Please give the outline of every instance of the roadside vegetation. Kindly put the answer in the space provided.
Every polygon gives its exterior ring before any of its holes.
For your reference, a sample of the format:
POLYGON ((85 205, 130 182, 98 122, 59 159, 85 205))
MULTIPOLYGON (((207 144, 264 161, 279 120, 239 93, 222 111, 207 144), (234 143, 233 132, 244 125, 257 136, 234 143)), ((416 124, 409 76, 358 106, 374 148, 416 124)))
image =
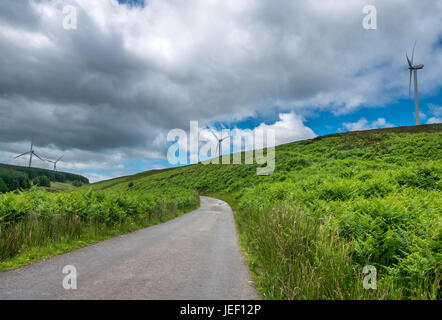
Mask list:
MULTIPOLYGON (((138 208, 138 215, 143 217, 144 209, 137 207, 147 195, 157 197, 154 201, 165 201, 187 209, 195 206, 197 194, 211 195, 228 201, 234 209, 241 243, 260 292, 266 299, 441 299, 442 223, 442 124, 345 133, 321 137, 276 147, 276 170, 271 176, 256 176, 257 165, 207 165, 199 164, 173 169, 153 171, 82 187, 79 191, 50 195, 32 190, 19 195, 7 194, 0 197, 0 218, 4 227, 12 230, 25 223, 26 219, 9 220, 18 212, 3 218, 17 204, 9 205, 7 199, 13 199, 25 207, 26 217, 46 217, 46 212, 57 212, 69 219, 77 217, 87 226, 99 215, 99 224, 111 227, 103 217, 117 209, 126 217, 131 217, 126 205, 120 206, 120 198, 130 197, 132 205, 138 208), (364 290, 362 268, 370 264, 377 268, 377 290, 364 290), (92 204, 104 202, 106 210, 93 208, 92 204), (88 197, 105 197, 106 201, 92 201, 88 197), (64 197, 71 198, 72 202, 63 202, 64 197), (51 203, 56 209, 48 209, 51 203), (39 211, 34 208, 47 208, 39 211)), ((4 251, 11 257, 24 247, 33 245, 32 240, 20 240, 22 244, 4 251)), ((0 242, 5 248, 6 238, 1 238, 0 242)))
POLYGON ((199 197, 196 192, 179 188, 165 188, 158 192, 152 189, 149 193, 133 192, 125 188, 113 190, 112 192, 96 191, 86 189, 54 193, 43 191, 34 187, 27 191, 0 195, 0 271, 15 267, 100 241, 120 234, 129 232, 168 220, 195 208, 199 205, 199 197))

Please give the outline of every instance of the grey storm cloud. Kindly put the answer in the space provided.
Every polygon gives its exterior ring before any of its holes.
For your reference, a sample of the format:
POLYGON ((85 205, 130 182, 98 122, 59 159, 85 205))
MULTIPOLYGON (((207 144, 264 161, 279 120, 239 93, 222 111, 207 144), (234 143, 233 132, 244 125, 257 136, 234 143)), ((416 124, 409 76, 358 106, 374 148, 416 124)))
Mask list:
POLYGON ((77 150, 76 160, 90 162, 97 152, 112 152, 126 157, 163 155, 165 146, 157 142, 172 128, 187 128, 190 120, 211 121, 233 121, 258 113, 267 114, 277 111, 304 114, 326 109, 337 114, 355 111, 363 105, 376 107, 408 95, 405 53, 418 38, 417 59, 429 66, 421 76, 422 94, 430 94, 442 86, 441 22, 442 0, 405 0, 371 1, 378 10, 378 29, 369 31, 362 28, 362 8, 367 4, 364 0, 334 1, 287 1, 229 0, 217 1, 195 0, 149 0, 144 7, 130 8, 113 0, 31 1, 1 0, 0 5, 0 145, 7 154, 20 151, 25 142, 33 138, 38 146, 56 151, 77 150), (69 3, 78 9, 78 30, 63 30, 63 7, 69 3))

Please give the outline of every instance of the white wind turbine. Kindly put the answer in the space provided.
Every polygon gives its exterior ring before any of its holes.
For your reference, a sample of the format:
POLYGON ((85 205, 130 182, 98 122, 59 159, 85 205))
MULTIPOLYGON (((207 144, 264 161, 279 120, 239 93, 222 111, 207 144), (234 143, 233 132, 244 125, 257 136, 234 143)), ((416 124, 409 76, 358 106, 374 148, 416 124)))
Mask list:
POLYGON ((46 160, 44 160, 35 153, 33 149, 33 142, 31 142, 31 144, 30 151, 26 152, 15 157, 14 159, 16 159, 23 156, 28 154, 30 155, 29 162, 29 167, 31 167, 32 163, 32 157, 35 156, 39 159, 44 162, 46 160))
POLYGON ((407 52, 406 55, 407 60, 409 67, 410 73, 409 92, 409 96, 411 100, 411 96, 412 76, 414 70, 414 87, 415 109, 415 117, 416 125, 420 125, 419 114, 418 89, 417 72, 416 71, 424 68, 424 64, 420 64, 416 65, 413 64, 415 47, 416 45, 416 41, 413 48, 413 50, 411 60, 409 58, 407 52))
POLYGON ((54 165, 53 170, 56 171, 57 171, 57 164, 64 156, 63 154, 61 157, 54 161, 55 160, 51 160, 47 159, 45 160, 53 164, 54 165))
MULTIPOLYGON (((218 150, 218 156, 220 156, 222 155, 221 150, 222 152, 221 147, 222 149, 221 145, 224 140, 230 137, 230 135, 227 136, 223 138, 218 137, 218 136, 213 129, 209 126, 209 128, 214 137, 216 138, 218 143, 217 142, 218 150)), ((222 132, 221 133, 222 135, 222 132)))

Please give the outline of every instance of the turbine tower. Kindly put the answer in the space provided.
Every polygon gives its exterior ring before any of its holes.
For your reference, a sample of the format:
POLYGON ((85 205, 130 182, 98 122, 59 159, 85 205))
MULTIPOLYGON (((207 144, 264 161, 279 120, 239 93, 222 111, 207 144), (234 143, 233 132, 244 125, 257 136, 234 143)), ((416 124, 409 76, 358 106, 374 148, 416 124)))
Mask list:
POLYGON ((218 156, 221 157, 221 143, 226 139, 230 137, 229 135, 223 138, 219 138, 211 127, 209 127, 209 128, 211 132, 217 140, 218 142, 218 156))
POLYGON ((407 52, 406 55, 407 60, 409 67, 410 73, 409 92, 409 96, 411 100, 411 90, 412 82, 413 70, 414 72, 414 88, 415 108, 415 117, 416 125, 420 125, 419 114, 418 89, 417 72, 417 70, 424 69, 424 64, 420 64, 416 65, 413 64, 414 58, 414 54, 416 43, 416 41, 413 48, 413 50, 411 60, 409 58, 407 52))
POLYGON ((47 159, 45 160, 53 164, 54 165, 53 170, 56 171, 57 171, 57 164, 64 156, 63 154, 61 157, 54 161, 55 160, 51 160, 47 159))
POLYGON ((31 144, 30 151, 26 152, 15 157, 14 159, 16 159, 23 156, 28 154, 30 155, 29 162, 29 168, 31 167, 32 163, 32 157, 35 156, 39 159, 44 162, 46 160, 44 160, 35 153, 33 149, 33 142, 31 142, 31 144))

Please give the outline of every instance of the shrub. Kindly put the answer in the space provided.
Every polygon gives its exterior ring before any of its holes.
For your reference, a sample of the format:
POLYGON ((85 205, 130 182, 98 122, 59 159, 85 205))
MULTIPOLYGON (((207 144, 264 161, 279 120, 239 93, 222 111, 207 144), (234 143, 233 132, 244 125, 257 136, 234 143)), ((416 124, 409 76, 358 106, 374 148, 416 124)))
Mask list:
POLYGON ((44 176, 39 176, 35 178, 32 181, 34 185, 42 187, 50 187, 51 183, 48 177, 44 176))
POLYGON ((29 180, 26 174, 17 171, 13 171, 2 169, 0 166, 0 177, 4 182, 6 185, 8 189, 8 191, 11 191, 19 189, 28 189, 30 186, 29 180))
POLYGON ((28 191, 16 194, 8 193, 0 196, 0 261, 13 257, 21 250, 32 247, 44 246, 61 239, 77 239, 81 234, 90 236, 101 233, 107 229, 114 230, 116 234, 147 226, 152 223, 166 220, 175 216, 179 213, 197 207, 199 199, 194 191, 187 190, 180 188, 165 188, 157 192, 152 191, 147 194, 143 192, 105 191, 78 190, 66 193, 50 193, 34 187, 28 191))
POLYGON ((84 184, 80 181, 75 180, 77 181, 72 181, 72 183, 71 184, 75 187, 80 187, 84 184))
POLYGON ((347 200, 353 197, 355 193, 355 191, 352 185, 348 183, 341 181, 337 181, 334 183, 330 182, 322 185, 318 189, 318 198, 322 200, 338 200, 342 201, 347 200))
POLYGON ((311 160, 303 158, 293 158, 288 161, 288 165, 290 168, 299 169, 300 169, 311 166, 312 163, 311 160))
POLYGON ((416 187, 427 189, 437 189, 441 190, 440 175, 441 177, 441 169, 433 166, 425 166, 421 167, 402 170, 398 173, 397 178, 398 183, 403 186, 416 187))
POLYGON ((0 193, 4 193, 9 191, 7 186, 3 180, 4 179, 0 178, 0 193))
POLYGON ((383 180, 379 179, 372 179, 365 181, 359 192, 359 194, 365 198, 384 197, 389 193, 393 191, 393 187, 389 184, 383 180))
POLYGON ((339 172, 338 176, 341 178, 350 178, 354 176, 355 175, 355 171, 349 168, 345 169, 339 172))

